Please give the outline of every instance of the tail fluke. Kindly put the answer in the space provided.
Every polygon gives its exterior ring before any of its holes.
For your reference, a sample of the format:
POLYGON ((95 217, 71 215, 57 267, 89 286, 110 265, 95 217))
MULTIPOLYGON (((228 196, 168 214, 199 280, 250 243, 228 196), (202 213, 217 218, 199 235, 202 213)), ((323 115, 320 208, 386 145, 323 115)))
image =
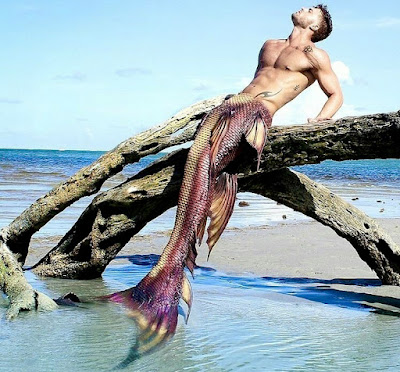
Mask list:
POLYGON ((186 323, 190 313, 192 301, 192 292, 190 283, 183 271, 179 285, 167 280, 162 280, 161 272, 154 278, 146 276, 137 286, 123 291, 104 296, 100 299, 118 303, 123 305, 127 310, 127 315, 135 321, 138 329, 138 335, 127 356, 117 367, 123 368, 143 356, 154 351, 167 342, 174 335, 177 325, 179 300, 181 296, 188 306, 187 316, 185 317, 186 323))
POLYGON ((193 297, 192 289, 191 286, 190 282, 185 274, 183 275, 182 290, 182 298, 187 305, 188 309, 186 314, 185 321, 187 323, 190 313, 192 305, 193 297))

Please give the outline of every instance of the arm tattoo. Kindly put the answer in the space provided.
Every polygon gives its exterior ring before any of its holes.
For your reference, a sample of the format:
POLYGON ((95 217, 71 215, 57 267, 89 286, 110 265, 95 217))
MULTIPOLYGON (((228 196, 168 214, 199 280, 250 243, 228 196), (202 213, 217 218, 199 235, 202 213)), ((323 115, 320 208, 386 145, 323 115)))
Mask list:
POLYGON ((294 87, 294 91, 295 91, 299 90, 300 86, 301 85, 297 85, 294 87))
POLYGON ((280 90, 274 93, 269 91, 262 92, 256 95, 255 97, 262 96, 264 98, 268 98, 276 95, 281 92, 282 89, 280 89, 280 90))

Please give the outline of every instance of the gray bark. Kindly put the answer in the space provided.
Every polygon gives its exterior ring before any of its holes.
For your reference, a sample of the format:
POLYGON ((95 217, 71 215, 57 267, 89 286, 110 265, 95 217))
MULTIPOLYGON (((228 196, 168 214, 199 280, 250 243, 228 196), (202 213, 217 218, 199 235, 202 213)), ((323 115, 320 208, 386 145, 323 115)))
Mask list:
POLYGON ((184 149, 167 156, 124 183, 97 196, 82 214, 74 226, 50 252, 32 268, 37 275, 56 277, 88 279, 100 276, 108 264, 118 253, 134 234, 140 231, 145 225, 168 209, 176 205, 185 161, 188 149, 184 149))
MULTIPOLYGON (((360 159, 374 157, 399 157, 398 143, 400 127, 399 114, 382 115, 378 114, 360 118, 346 118, 336 122, 274 129, 269 136, 269 142, 264 152, 261 171, 257 173, 253 171, 254 165, 254 154, 247 157, 243 156, 231 171, 241 172, 239 184, 241 191, 250 191, 267 196, 310 216, 331 227, 340 235, 350 241, 358 252, 361 258, 367 262, 385 284, 400 284, 399 275, 398 248, 372 219, 331 193, 321 185, 313 182, 303 175, 288 171, 284 166, 288 163, 294 165, 319 162, 331 158, 360 159), (333 144, 336 137, 342 141, 338 144, 333 144)), ((181 150, 162 159, 127 182, 98 196, 81 216, 77 223, 58 245, 35 266, 34 271, 40 275, 76 278, 97 277, 129 239, 147 223, 177 203, 177 198, 187 150, 181 150)))

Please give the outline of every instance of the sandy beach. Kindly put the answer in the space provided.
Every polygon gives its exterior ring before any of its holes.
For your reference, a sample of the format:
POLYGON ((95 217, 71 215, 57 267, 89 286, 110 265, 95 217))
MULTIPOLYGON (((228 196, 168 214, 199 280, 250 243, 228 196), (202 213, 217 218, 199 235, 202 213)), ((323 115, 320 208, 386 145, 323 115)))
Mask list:
MULTIPOLYGON (((376 275, 365 262, 360 259, 356 251, 349 242, 335 233, 332 229, 314 221, 309 222, 280 224, 263 228, 241 229, 227 229, 216 245, 207 262, 208 247, 204 242, 200 248, 197 265, 215 269, 229 275, 240 276, 278 278, 276 279, 297 278, 301 282, 313 279, 311 286, 320 287, 340 292, 351 297, 351 301, 362 303, 370 307, 392 313, 400 313, 400 287, 381 285, 376 275)), ((135 236, 126 247, 120 252, 120 256, 159 254, 167 242, 169 233, 150 236, 135 236)), ((400 245, 400 219, 378 219, 379 225, 386 230, 395 242, 400 245)), ((127 259, 115 259, 113 264, 129 263, 127 259)))
MULTIPOLYGON (((381 285, 375 274, 358 256, 351 244, 330 229, 315 221, 296 223, 286 221, 262 228, 227 229, 215 247, 207 263, 207 244, 199 248, 198 264, 218 271, 196 270, 192 282, 194 301, 188 325, 182 319, 175 338, 158 353, 139 360, 135 366, 137 371, 163 370, 172 372, 202 366, 199 370, 212 371, 249 370, 238 368, 245 362, 252 370, 263 371, 267 365, 271 371, 296 370, 397 371, 399 367, 397 341, 400 334, 400 287, 381 285)), ((25 337, 27 330, 40 340, 38 354, 58 349, 61 338, 66 355, 61 362, 66 361, 60 370, 68 370, 72 359, 76 366, 93 366, 86 361, 101 360, 102 366, 112 366, 125 356, 132 336, 133 325, 119 306, 101 304, 76 309, 64 308, 45 316, 27 316, 24 322, 4 323, 2 332, 6 334, 4 354, 15 349, 25 337), (14 328, 20 324, 20 332, 14 328)), ((51 279, 35 281, 36 288, 43 284, 55 296, 71 290, 83 296, 126 288, 138 282, 149 269, 148 257, 155 258, 160 254, 169 237, 167 232, 135 236, 112 263, 102 279, 86 281, 51 279), (132 264, 140 261, 143 254, 147 265, 132 264)), ((56 237, 46 238, 38 236, 33 239, 29 262, 33 262, 58 242, 56 237)), ((391 236, 395 242, 400 243, 400 219, 381 219, 377 221, 391 236)), ((52 366, 53 358, 42 357, 36 370, 51 370, 55 368, 43 368, 44 363, 52 366)), ((29 337, 24 348, 27 354, 33 348, 29 337)))
MULTIPOLYGON (((198 251, 197 262, 199 266, 206 266, 230 274, 281 277, 300 277, 328 279, 339 278, 376 278, 375 274, 359 257, 356 251, 348 241, 340 237, 331 229, 315 221, 309 222, 280 224, 263 228, 239 229, 227 229, 214 248, 207 262, 208 247, 204 242, 198 251)), ((168 239, 169 233, 146 236, 139 236, 133 237, 128 245, 120 252, 119 256, 132 255, 160 254, 168 239)), ((377 222, 389 233, 394 241, 400 244, 400 219, 381 219, 377 222)), ((123 263, 123 260, 115 260, 114 263, 123 263)))
MULTIPOLYGON (((400 311, 397 307, 400 303, 400 287, 388 286, 364 285, 365 279, 378 285, 377 276, 359 256, 350 243, 336 234, 333 230, 315 221, 296 223, 282 223, 275 226, 267 226, 263 228, 235 229, 227 229, 214 248, 207 262, 208 247, 204 242, 199 249, 198 265, 214 269, 229 275, 257 277, 313 279, 333 289, 390 297, 384 303, 395 305, 395 311, 400 311)), ((133 237, 111 264, 129 264, 129 256, 160 254, 169 237, 169 232, 146 235, 140 235, 133 237)), ((33 238, 32 247, 26 264, 31 265, 57 242, 56 236, 49 239, 33 238)), ((388 232, 394 241, 400 245, 400 219, 378 219, 378 223, 388 232)), ((382 303, 374 306, 382 307, 382 303)))
MULTIPOLYGON (((282 223, 275 226, 246 229, 227 229, 223 234, 211 253, 207 262, 208 248, 204 241, 198 251, 197 265, 215 269, 230 274, 260 276, 318 278, 326 280, 337 278, 377 278, 375 274, 359 256, 350 243, 336 234, 332 229, 314 221, 298 223, 282 223)), ((134 236, 111 264, 128 264, 128 260, 117 258, 123 256, 157 254, 161 253, 168 240, 170 232, 134 236)), ((59 237, 43 238, 34 237, 27 261, 27 267, 33 264, 57 243, 59 237)), ((379 225, 385 229, 396 243, 400 245, 400 219, 378 219, 379 225)))

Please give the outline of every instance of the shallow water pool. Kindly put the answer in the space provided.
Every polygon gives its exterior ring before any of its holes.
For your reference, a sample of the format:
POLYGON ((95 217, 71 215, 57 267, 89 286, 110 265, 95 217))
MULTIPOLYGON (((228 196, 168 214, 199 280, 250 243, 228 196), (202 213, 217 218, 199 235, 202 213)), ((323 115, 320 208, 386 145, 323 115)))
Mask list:
MULTIPOLYGON (((125 370, 140 371, 368 371, 382 370, 398 371, 400 367, 400 317, 377 313, 361 305, 357 294, 329 289, 327 282, 304 278, 256 278, 228 276, 211 270, 200 269, 195 271, 195 278, 192 282, 194 293, 194 305, 187 325, 180 319, 175 337, 163 348, 131 364, 125 370)), ((2 317, 0 332, 0 371, 105 371, 113 369, 126 355, 135 335, 134 323, 126 317, 122 308, 114 304, 101 304, 86 303, 79 307, 62 307, 51 313, 24 313, 19 319, 8 323, 2 317)), ((107 293, 134 285, 150 268, 157 256, 130 256, 131 265, 113 265, 106 270, 102 279, 86 281, 47 279, 39 282, 32 273, 27 273, 29 280, 35 287, 56 297, 65 292, 73 291, 83 298, 107 293)), ((377 280, 367 280, 357 283, 363 285, 379 285, 377 280)), ((7 303, 5 299, 0 304, 4 316, 7 303)))

